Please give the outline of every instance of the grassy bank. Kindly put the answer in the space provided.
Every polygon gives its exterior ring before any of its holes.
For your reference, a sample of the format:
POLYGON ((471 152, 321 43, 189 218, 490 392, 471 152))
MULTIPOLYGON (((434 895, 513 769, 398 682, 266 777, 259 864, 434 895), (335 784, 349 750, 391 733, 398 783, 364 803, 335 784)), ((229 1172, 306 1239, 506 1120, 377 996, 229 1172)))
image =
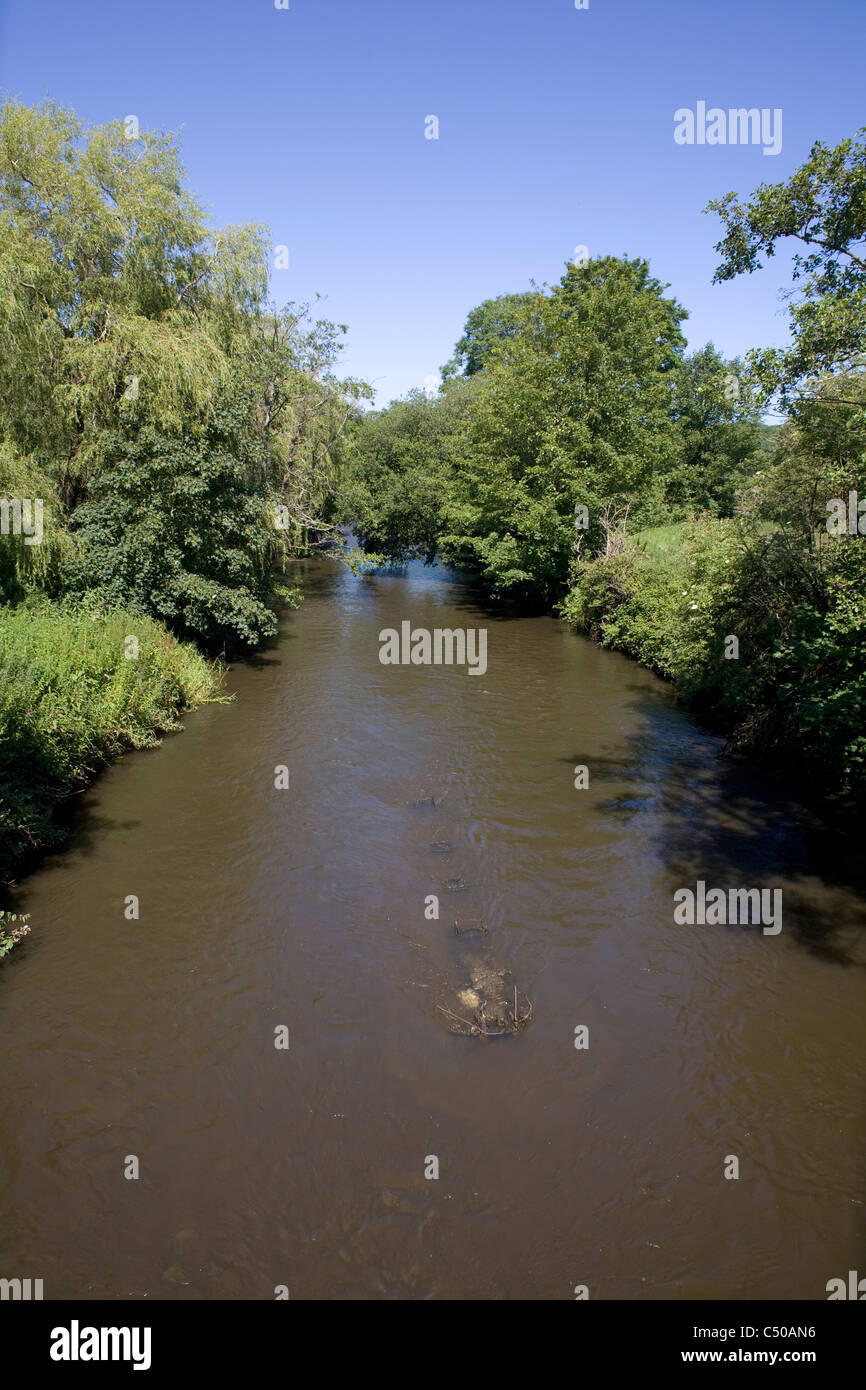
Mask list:
POLYGON ((744 526, 736 519, 704 519, 636 534, 617 555, 596 557, 580 567, 575 584, 561 608, 562 617, 605 646, 622 651, 676 684, 685 701, 728 735, 734 745, 795 769, 819 787, 866 798, 866 741, 861 724, 866 701, 866 614, 863 549, 852 536, 828 537, 810 547, 778 526, 744 526))
POLYGON ((128 750, 156 745, 161 734, 178 727, 179 715, 197 705, 219 698, 220 672, 193 647, 175 640, 162 626, 148 618, 85 603, 43 604, 0 609, 0 881, 19 873, 36 854, 58 844, 64 837, 62 806, 69 795, 86 785, 110 760, 128 750))

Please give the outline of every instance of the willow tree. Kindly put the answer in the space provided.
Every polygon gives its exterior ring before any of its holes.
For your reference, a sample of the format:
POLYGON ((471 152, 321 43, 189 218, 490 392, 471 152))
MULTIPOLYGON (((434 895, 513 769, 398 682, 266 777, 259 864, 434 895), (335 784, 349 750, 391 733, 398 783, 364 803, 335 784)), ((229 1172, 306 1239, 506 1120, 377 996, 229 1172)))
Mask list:
POLYGON ((187 189, 174 136, 140 131, 134 118, 88 129, 74 114, 49 102, 35 109, 11 102, 0 110, 0 445, 31 464, 30 476, 55 475, 58 511, 69 523, 79 551, 70 582, 99 592, 108 600, 148 611, 187 633, 255 641, 272 627, 263 605, 271 587, 266 574, 277 552, 326 521, 340 449, 364 384, 339 381, 334 371, 343 330, 323 319, 307 324, 304 310, 277 310, 268 304, 269 234, 257 224, 211 231, 200 205, 187 189), (273 503, 289 514, 292 526, 277 531, 273 503))
POLYGON ((250 331, 246 345, 246 374, 257 392, 256 419, 264 439, 263 478, 280 521, 281 547, 295 551, 337 529, 333 519, 335 502, 361 400, 371 398, 371 387, 358 379, 337 377, 336 368, 347 327, 312 315, 312 305, 291 303, 260 316, 250 331))
POLYGON ((125 403, 145 396, 151 420, 162 428, 180 428, 190 412, 202 408, 226 370, 234 322, 245 307, 256 307, 267 291, 260 232, 249 227, 210 237, 201 208, 186 190, 173 136, 146 134, 128 139, 129 127, 119 120, 87 131, 73 114, 49 102, 37 109, 10 102, 0 113, 0 406, 8 434, 17 448, 54 464, 64 508, 71 512, 99 464, 102 435, 122 422, 125 403))

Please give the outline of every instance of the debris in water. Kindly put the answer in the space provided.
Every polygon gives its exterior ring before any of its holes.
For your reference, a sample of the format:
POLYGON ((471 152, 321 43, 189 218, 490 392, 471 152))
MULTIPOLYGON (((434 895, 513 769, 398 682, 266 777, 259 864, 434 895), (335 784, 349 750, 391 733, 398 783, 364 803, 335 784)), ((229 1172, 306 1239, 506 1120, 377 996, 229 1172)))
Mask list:
POLYGON ((461 924, 456 918, 453 925, 455 934, 459 936, 464 936, 487 935, 488 929, 482 918, 472 920, 461 924))
POLYGON ((463 1017, 441 1004, 436 1007, 452 1020, 451 1031, 460 1035, 489 1037, 513 1034, 528 1026, 532 1016, 532 1006, 527 996, 512 983, 506 981, 507 971, 495 969, 480 962, 474 962, 470 972, 470 984, 457 992, 457 998, 463 1008, 472 1011, 472 1018, 463 1017))
POLYGON ((408 801, 407 805, 413 808, 418 808, 426 806, 439 807, 450 793, 450 787, 441 795, 427 795, 408 801))

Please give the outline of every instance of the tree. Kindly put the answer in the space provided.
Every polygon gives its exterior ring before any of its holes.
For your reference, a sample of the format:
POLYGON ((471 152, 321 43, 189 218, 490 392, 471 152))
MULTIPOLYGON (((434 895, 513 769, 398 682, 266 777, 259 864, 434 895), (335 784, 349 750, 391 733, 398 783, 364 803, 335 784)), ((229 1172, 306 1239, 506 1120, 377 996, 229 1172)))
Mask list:
POLYGON ((273 493, 273 501, 286 511, 286 522, 280 533, 284 547, 297 551, 305 546, 310 534, 318 537, 334 530, 335 501, 350 448, 351 434, 359 416, 360 402, 373 396, 368 384, 353 378, 338 379, 335 369, 347 327, 311 317, 311 306, 289 303, 280 310, 272 310, 252 321, 245 349, 245 362, 239 370, 250 382, 256 397, 254 418, 265 445, 263 481, 273 493))
MULTIPOLYGON (((312 321, 308 306, 289 305, 279 311, 267 304, 269 235, 257 224, 211 231, 198 204, 187 191, 174 136, 140 131, 130 140, 123 122, 88 129, 71 113, 49 102, 35 109, 9 102, 0 111, 0 440, 41 479, 53 474, 60 524, 76 514, 79 544, 96 546, 87 573, 108 565, 113 593, 123 590, 83 506, 88 503, 123 514, 125 471, 134 456, 146 470, 160 453, 176 479, 190 475, 183 443, 212 456, 202 421, 224 418, 227 401, 246 399, 250 415, 239 460, 250 497, 266 497, 270 505, 259 508, 261 534, 240 525, 238 542, 255 568, 260 550, 298 550, 326 531, 358 401, 371 393, 364 383, 338 379, 335 369, 345 329, 322 318, 312 321), (282 507, 282 530, 274 529, 274 504, 282 507)), ((261 615, 230 614, 222 597, 225 625, 246 639, 267 626, 261 615)), ((20 555, 0 580, 7 595, 19 592, 23 566, 20 555)), ((221 562, 200 556, 193 567, 200 576, 221 562)), ((220 628, 214 612, 190 630, 220 628)))
MULTIPOLYGON (((816 141, 806 162, 784 183, 760 186, 749 201, 741 204, 733 192, 710 202, 705 210, 718 213, 725 225, 725 235, 715 248, 724 257, 713 278, 719 282, 762 268, 764 260, 773 256, 778 242, 791 238, 808 248, 806 254, 795 253, 793 278, 801 292, 789 310, 793 343, 790 348, 759 351, 749 355, 754 374, 768 397, 778 392, 781 403, 786 406, 822 374, 854 369, 862 362, 866 345, 866 142, 846 139, 833 148, 816 141)), ((857 134, 866 137, 866 126, 857 134)))
POLYGON ((120 121, 89 130, 71 113, 49 102, 36 109, 10 102, 0 110, 0 406, 10 438, 17 447, 55 468, 65 510, 72 511, 99 465, 102 433, 117 426, 130 398, 145 397, 152 422, 164 428, 179 427, 188 412, 201 408, 227 369, 227 357, 241 316, 258 308, 267 287, 262 228, 233 229, 210 238, 201 210, 186 190, 173 136, 146 134, 130 141, 120 121))
POLYGON ((562 594, 579 543, 589 550, 604 543, 604 514, 629 501, 636 520, 648 525, 662 510, 665 481, 677 459, 677 436, 671 417, 673 373, 685 344, 679 326, 686 313, 650 274, 646 261, 604 257, 570 267, 552 292, 524 302, 519 329, 509 341, 507 353, 493 353, 481 375, 463 446, 457 455, 454 483, 446 508, 447 552, 478 567, 497 591, 551 601, 562 594), (576 534, 575 508, 586 507, 590 526, 576 534))
POLYGON ((518 294, 507 294, 484 301, 470 312, 461 337, 455 347, 455 356, 442 370, 445 379, 461 372, 468 377, 484 369, 494 352, 503 349, 519 330, 524 310, 535 300, 536 292, 531 291, 518 294))
POLYGON ((73 512, 72 528, 79 542, 81 586, 97 593, 108 604, 157 618, 178 635, 213 645, 254 644, 277 631, 273 615, 266 605, 269 550, 266 494, 248 481, 259 472, 261 445, 251 429, 252 403, 248 393, 242 392, 219 399, 178 432, 169 432, 139 418, 130 430, 113 432, 104 442, 105 463, 86 501, 73 512))
POLYGON ((418 551, 427 561, 434 559, 443 527, 443 504, 450 485, 453 451, 472 399, 472 384, 461 379, 446 383, 441 394, 431 401, 421 389, 409 393, 406 399, 394 402, 385 410, 366 415, 358 431, 354 453, 346 471, 341 498, 341 517, 353 524, 364 548, 394 561, 401 561, 410 553, 418 551))
POLYGON ((732 516, 740 491, 767 457, 760 423, 739 360, 726 362, 711 343, 684 358, 674 375, 672 413, 678 425, 681 445, 680 459, 667 485, 666 498, 675 508, 706 510, 720 516, 732 516))

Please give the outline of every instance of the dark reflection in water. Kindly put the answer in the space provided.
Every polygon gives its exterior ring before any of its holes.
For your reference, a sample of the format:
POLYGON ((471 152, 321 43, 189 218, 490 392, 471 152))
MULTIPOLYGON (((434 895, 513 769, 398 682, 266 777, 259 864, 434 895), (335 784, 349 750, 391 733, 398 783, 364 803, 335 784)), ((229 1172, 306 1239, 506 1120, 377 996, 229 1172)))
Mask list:
POLYGON ((553 620, 492 611, 461 578, 437 567, 358 581, 327 560, 298 565, 307 601, 285 620, 280 644, 229 675, 238 700, 189 715, 184 734, 115 765, 85 799, 74 845, 19 888, 14 906, 30 912, 34 930, 0 974, 4 1088, 0 1150, 0 1275, 44 1278, 46 1297, 268 1298, 284 1283, 294 1298, 569 1298, 584 1283, 593 1298, 826 1298, 825 1283, 864 1262, 862 1183, 864 1091, 864 906, 853 852, 768 778, 728 760, 651 674, 578 638, 553 620), (488 627, 488 672, 380 665, 378 632, 407 619, 416 627, 488 627), (784 929, 675 925, 672 894, 701 878, 710 886, 783 888, 784 929), (533 1001, 532 1026, 497 1040, 455 1036, 441 1007, 463 1013, 461 994, 502 973, 533 1001), (575 765, 589 766, 590 788, 574 789, 575 765), (726 1156, 739 1157, 740 1179, 724 1180, 726 1156), (124 900, 139 896, 140 920, 126 921, 124 900), (123 1178, 124 1159, 139 1158, 140 1180, 123 1178), (290 789, 275 789, 274 769, 289 767, 290 789), (279 1025, 291 1031, 288 1052, 273 1047, 279 1025), (589 1049, 574 1048, 578 1026, 589 1028, 589 1049), (439 1158, 439 1180, 425 1179, 429 1155, 439 1158), (424 915, 431 894, 439 898, 439 920, 424 915))

